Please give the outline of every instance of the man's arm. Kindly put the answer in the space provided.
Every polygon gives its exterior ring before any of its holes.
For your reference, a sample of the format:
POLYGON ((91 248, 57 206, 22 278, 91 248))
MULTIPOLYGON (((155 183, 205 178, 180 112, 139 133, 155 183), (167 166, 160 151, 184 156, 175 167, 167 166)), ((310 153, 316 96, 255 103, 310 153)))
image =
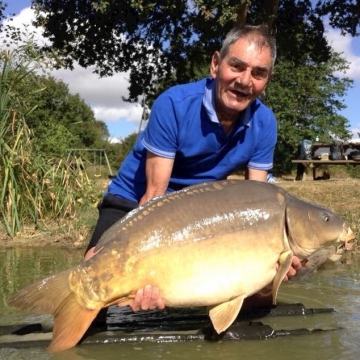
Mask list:
POLYGON ((160 157, 150 152, 147 152, 146 167, 146 178, 147 182, 146 191, 142 198, 141 198, 139 202, 139 206, 143 204, 155 197, 162 195, 166 192, 173 167, 174 159, 160 157))
MULTIPOLYGON (((172 169, 174 160, 157 156, 149 152, 148 151, 146 162, 146 175, 147 185, 146 192, 140 200, 138 205, 141 205, 150 200, 156 196, 162 195, 166 192, 171 174, 172 169)), ((85 255, 84 259, 85 261, 89 259, 96 254, 94 251, 95 247, 89 249, 85 255)))
POLYGON ((254 180, 266 182, 268 172, 265 170, 261 170, 248 168, 246 171, 245 175, 245 179, 248 180, 254 180))

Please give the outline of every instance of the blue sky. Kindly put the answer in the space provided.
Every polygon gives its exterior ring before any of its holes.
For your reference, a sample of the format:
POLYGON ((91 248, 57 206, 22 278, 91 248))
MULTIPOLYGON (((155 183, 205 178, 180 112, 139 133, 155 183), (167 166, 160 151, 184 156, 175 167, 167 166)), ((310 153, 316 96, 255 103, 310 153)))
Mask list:
MULTIPOLYGON (((105 121, 108 127, 111 136, 116 138, 125 137, 134 132, 138 132, 142 111, 140 104, 130 104, 122 101, 122 96, 127 96, 127 90, 128 84, 126 78, 126 74, 117 74, 109 78, 100 79, 92 73, 92 69, 83 69, 79 67, 75 67, 74 71, 64 70, 54 71, 53 76, 62 80, 69 86, 69 90, 73 93, 78 93, 93 110, 97 119, 105 121)), ((360 38, 352 38, 349 36, 344 37, 340 35, 338 31, 329 30, 328 34, 328 38, 332 43, 333 48, 337 51, 342 52, 344 57, 351 63, 347 76, 354 81, 354 87, 349 90, 344 100, 347 108, 340 113, 349 120, 354 137, 358 137, 356 132, 360 132, 360 38)), ((16 19, 18 25, 31 22, 32 13, 29 9, 32 0, 7 0, 8 4, 5 13, 13 13, 17 14, 16 19)))

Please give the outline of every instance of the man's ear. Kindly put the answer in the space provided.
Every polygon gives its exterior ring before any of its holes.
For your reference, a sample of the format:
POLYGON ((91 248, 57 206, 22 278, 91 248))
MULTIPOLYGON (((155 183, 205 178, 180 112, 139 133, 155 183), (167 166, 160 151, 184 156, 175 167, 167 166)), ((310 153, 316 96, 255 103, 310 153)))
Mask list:
POLYGON ((263 90, 264 92, 270 82, 274 77, 274 76, 275 75, 273 71, 271 74, 269 74, 267 82, 263 90))
POLYGON ((274 78, 275 74, 273 71, 270 75, 269 73, 269 76, 268 83, 274 78))
POLYGON ((220 55, 218 51, 216 51, 213 55, 211 60, 210 69, 210 73, 213 78, 216 78, 218 70, 218 69, 220 62, 220 55))

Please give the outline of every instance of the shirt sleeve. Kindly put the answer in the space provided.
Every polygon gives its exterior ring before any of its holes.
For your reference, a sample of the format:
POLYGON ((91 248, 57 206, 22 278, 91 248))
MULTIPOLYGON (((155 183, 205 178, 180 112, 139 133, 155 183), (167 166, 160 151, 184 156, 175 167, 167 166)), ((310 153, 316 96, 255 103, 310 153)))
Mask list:
POLYGON ((249 162, 248 165, 249 168, 261 170, 269 170, 273 168, 273 164, 274 152, 277 140, 277 122, 271 110, 267 109, 266 113, 261 114, 261 120, 256 124, 257 128, 257 142, 254 153, 249 162))
POLYGON ((154 103, 152 107, 149 120, 144 132, 142 143, 147 150, 156 155, 167 158, 175 158, 175 156, 178 144, 178 132, 176 110, 170 95, 169 92, 162 93, 154 103))

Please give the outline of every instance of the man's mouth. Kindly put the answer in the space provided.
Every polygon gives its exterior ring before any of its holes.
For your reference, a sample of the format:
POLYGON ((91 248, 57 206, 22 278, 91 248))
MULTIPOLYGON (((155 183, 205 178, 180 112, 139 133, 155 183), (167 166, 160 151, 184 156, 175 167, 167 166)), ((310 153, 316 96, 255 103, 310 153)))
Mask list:
POLYGON ((248 99, 250 96, 250 94, 246 92, 238 90, 233 89, 229 90, 239 99, 248 99))

